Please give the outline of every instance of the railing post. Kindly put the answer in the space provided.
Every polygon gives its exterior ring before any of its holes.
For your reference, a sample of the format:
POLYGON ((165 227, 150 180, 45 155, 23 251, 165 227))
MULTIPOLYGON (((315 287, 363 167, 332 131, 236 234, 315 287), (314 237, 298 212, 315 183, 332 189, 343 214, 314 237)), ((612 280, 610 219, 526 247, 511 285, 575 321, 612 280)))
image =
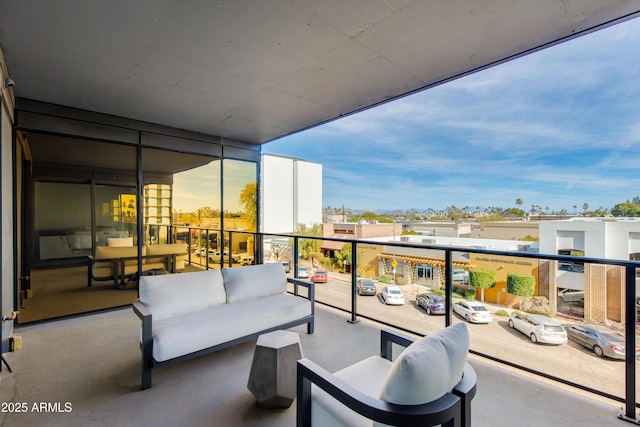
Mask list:
POLYGON ((293 258, 294 277, 298 279, 298 271, 299 251, 299 239, 296 235, 296 237, 294 237, 294 242, 292 258, 293 258))
POLYGON ((351 244, 351 295, 351 319, 348 321, 351 323, 356 323, 360 321, 357 318, 357 289, 356 285, 357 279, 357 244, 354 240, 351 244))
POLYGON ((625 360, 625 406, 618 414, 619 418, 639 424, 640 420, 635 410, 636 396, 636 335, 635 331, 636 311, 636 296, 635 291, 636 269, 632 264, 625 267, 625 360))
POLYGON ((445 324, 446 328, 451 325, 452 309, 452 282, 453 284, 452 276, 453 272, 452 249, 445 249, 445 293, 446 303, 445 324))

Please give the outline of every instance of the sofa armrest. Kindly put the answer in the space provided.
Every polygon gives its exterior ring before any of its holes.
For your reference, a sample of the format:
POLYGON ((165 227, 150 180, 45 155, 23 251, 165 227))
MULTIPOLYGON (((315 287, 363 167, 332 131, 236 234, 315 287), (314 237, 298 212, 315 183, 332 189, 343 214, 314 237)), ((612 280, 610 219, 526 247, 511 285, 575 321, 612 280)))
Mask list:
POLYGON ((403 347, 407 347, 413 343, 415 339, 400 333, 387 329, 382 329, 380 336, 380 356, 388 360, 392 361, 392 344, 397 344, 403 347))
POLYGON ((140 319, 144 321, 146 317, 152 318, 151 317, 152 315, 148 309, 141 303, 139 299, 136 299, 133 303, 133 309, 135 313, 140 319))
POLYGON ((313 304, 315 301, 315 283, 294 278, 287 277, 287 282, 294 284, 294 295, 299 297, 299 286, 307 287, 308 292, 308 298, 313 304))
POLYGON ((417 426, 443 424, 455 418, 461 411, 461 399, 450 392, 430 403, 419 405, 402 405, 392 404, 375 398, 359 391, 311 361, 304 358, 297 362, 297 427, 311 426, 311 385, 314 384, 345 406, 371 420, 390 425, 396 425, 417 426))
POLYGON ((141 340, 142 362, 142 389, 146 389, 151 387, 151 373, 153 361, 152 358, 152 314, 138 299, 133 302, 133 311, 142 321, 142 335, 141 340))

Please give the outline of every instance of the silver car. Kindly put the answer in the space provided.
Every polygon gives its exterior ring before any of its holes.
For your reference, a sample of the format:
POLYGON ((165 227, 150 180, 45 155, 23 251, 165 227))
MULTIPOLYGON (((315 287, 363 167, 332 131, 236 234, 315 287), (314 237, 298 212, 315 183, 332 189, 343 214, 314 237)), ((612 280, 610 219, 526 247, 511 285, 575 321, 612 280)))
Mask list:
POLYGON ((458 301, 453 306, 453 311, 462 317, 468 322, 473 323, 490 323, 493 321, 493 317, 489 310, 481 303, 474 301, 458 301))
POLYGON ((528 336, 533 343, 564 344, 568 343, 567 333, 560 323, 553 319, 543 315, 518 312, 513 312, 509 317, 508 323, 509 327, 513 328, 528 336))
MULTIPOLYGON (((600 357, 604 356, 615 359, 625 359, 625 338, 622 333, 605 329, 579 324, 581 325, 563 325, 566 331, 569 339, 587 348, 591 349, 596 356, 600 357)), ((640 349, 636 344, 635 355, 636 357, 640 356, 640 349)))

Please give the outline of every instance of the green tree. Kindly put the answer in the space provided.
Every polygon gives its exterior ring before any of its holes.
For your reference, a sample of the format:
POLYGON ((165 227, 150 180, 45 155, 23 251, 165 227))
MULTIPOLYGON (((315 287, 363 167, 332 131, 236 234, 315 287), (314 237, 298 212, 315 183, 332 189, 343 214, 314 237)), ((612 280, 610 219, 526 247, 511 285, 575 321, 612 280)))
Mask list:
POLYGON ((243 206, 242 217, 247 224, 250 230, 257 230, 257 182, 253 182, 245 185, 240 194, 239 199, 240 204, 243 206))
POLYGON ((494 286, 496 282, 496 273, 493 271, 477 268, 469 270, 469 278, 471 287, 481 289, 481 301, 485 302, 484 301, 484 290, 490 288, 494 286))
MULTIPOLYGON (((321 252, 322 240, 316 239, 300 239, 298 249, 301 257, 308 259, 316 254, 321 252)), ((305 236, 322 236, 322 230, 321 225, 315 224, 308 226, 304 224, 298 224, 294 234, 305 236)))
POLYGON ((619 203, 614 206, 611 210, 611 214, 616 217, 640 217, 640 205, 634 203, 626 202, 622 202, 624 203, 619 203))

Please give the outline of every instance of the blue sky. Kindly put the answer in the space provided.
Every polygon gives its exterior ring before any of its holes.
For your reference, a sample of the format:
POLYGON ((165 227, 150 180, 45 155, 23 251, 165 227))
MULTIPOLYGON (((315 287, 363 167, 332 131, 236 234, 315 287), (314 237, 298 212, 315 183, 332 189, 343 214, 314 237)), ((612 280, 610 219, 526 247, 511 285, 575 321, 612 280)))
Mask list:
POLYGON ((264 145, 263 152, 305 159, 323 165, 323 206, 371 210, 443 209, 448 206, 515 207, 516 197, 523 200, 522 208, 530 209, 533 204, 558 211, 564 208, 571 212, 575 204, 580 212, 585 202, 591 210, 601 207, 608 208, 640 195, 640 54, 640 19, 635 19, 446 84, 264 145))

